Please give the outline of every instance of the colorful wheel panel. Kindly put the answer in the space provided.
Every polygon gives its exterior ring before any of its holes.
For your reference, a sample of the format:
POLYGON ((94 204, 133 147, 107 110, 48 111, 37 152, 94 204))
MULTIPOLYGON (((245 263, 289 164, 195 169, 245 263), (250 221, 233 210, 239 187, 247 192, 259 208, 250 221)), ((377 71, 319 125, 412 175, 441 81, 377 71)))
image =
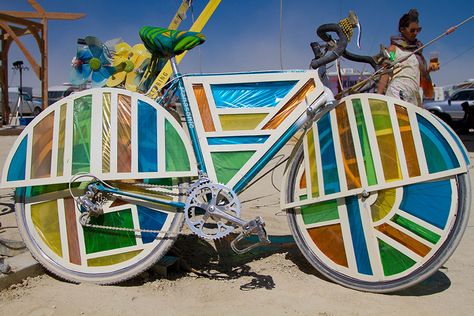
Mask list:
MULTIPOLYGON (((101 228, 82 227, 79 222, 80 214, 66 186, 62 185, 30 187, 16 190, 18 225, 23 238, 34 257, 50 271, 67 280, 75 282, 92 282, 102 284, 115 283, 130 278, 146 269, 162 257, 173 243, 182 225, 183 215, 170 209, 159 209, 151 205, 136 205, 120 199, 106 202, 103 215, 91 220, 91 224, 117 227, 121 228, 169 231, 175 233, 143 233, 130 231, 108 230, 101 228)), ((75 194, 80 194, 81 187, 74 189, 75 194)))
MULTIPOLYGON (((468 220, 469 212, 469 194, 468 174, 430 181, 374 192, 368 196, 354 195, 291 209, 288 214, 291 229, 298 245, 311 264, 329 278, 343 285, 364 291, 387 292, 398 290, 409 286, 421 281, 437 270, 450 256, 459 242, 468 220)), ((300 199, 305 199, 306 188, 305 175, 301 166, 294 177, 292 193, 300 199)))

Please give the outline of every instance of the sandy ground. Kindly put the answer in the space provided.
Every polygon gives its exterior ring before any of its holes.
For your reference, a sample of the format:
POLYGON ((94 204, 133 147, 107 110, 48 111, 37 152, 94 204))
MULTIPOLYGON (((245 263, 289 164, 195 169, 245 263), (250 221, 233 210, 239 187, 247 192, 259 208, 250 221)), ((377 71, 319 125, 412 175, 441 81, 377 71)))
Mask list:
MULTIPOLYGON (((188 235, 182 236, 175 245, 186 261, 197 273, 171 271, 166 279, 151 270, 125 283, 113 286, 79 285, 67 283, 47 274, 24 280, 22 284, 14 285, 0 293, 0 310, 2 315, 135 315, 139 314, 168 315, 285 315, 472 315, 474 308, 474 236, 473 217, 471 217, 466 233, 456 252, 440 270, 419 285, 398 293, 387 295, 357 292, 332 283, 321 276, 307 263, 295 245, 291 242, 267 248, 252 255, 237 256, 230 253, 224 242, 216 245, 188 235)), ((244 210, 243 214, 246 218, 261 215, 265 218, 269 235, 290 237, 285 215, 278 212, 278 192, 273 188, 270 174, 258 185, 242 196, 244 210)), ((0 220, 4 226, 15 224, 12 209, 11 191, 3 189, 0 193, 0 220)), ((2 164, 15 137, 5 136, 0 138, 0 157, 2 164)), ((470 151, 471 161, 474 157, 474 135, 463 138, 470 151)), ((281 177, 281 169, 273 174, 273 181, 279 185, 281 177)), ((1 237, 18 238, 14 230, 8 230, 1 237)))

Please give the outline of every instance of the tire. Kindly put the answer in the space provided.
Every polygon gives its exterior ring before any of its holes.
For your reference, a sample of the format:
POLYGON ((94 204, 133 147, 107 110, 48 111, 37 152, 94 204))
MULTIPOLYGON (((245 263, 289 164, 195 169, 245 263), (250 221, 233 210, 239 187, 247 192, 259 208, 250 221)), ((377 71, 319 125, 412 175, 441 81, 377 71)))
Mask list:
MULTIPOLYGON (((345 221, 341 216, 338 224, 334 221, 320 224, 315 229, 304 223, 301 207, 290 209, 287 213, 290 229, 299 248, 308 261, 321 273, 334 282, 355 290, 383 293, 397 291, 411 286, 422 281, 438 270, 450 257, 459 243, 467 225, 470 209, 470 184, 468 173, 434 181, 419 183, 381 191, 370 194, 377 199, 369 197, 365 200, 357 196, 344 197, 337 200, 337 209, 342 204, 349 210, 349 204, 357 200, 358 210, 369 209, 361 207, 366 203, 370 206, 370 210, 387 202, 390 195, 401 198, 395 199, 388 213, 374 222, 373 213, 365 212, 366 216, 370 218, 369 224, 361 225, 366 246, 371 274, 364 267, 362 259, 355 257, 356 248, 354 240, 359 243, 360 239, 354 238, 349 220, 345 221), (441 194, 442 203, 449 205, 449 213, 444 228, 428 233, 426 226, 433 227, 435 225, 427 225, 421 230, 416 231, 416 226, 406 224, 417 220, 414 215, 408 220, 401 215, 402 211, 397 207, 407 198, 414 196, 418 203, 431 199, 430 190, 422 190, 437 185, 448 189, 451 193, 441 194), (415 244, 418 248, 419 254, 410 249, 415 244), (338 225, 342 233, 338 234, 336 229, 338 225), (341 259, 344 255, 348 264, 341 259), (405 252, 412 253, 408 257, 405 252), (346 238, 348 231, 350 238, 346 238), (338 248, 339 244, 344 246, 338 248)), ((303 182, 299 181, 302 173, 303 149, 299 148, 289 172, 288 188, 286 197, 288 202, 294 201, 299 189, 303 182)), ((426 221, 437 222, 432 214, 425 212, 422 216, 424 220, 419 219, 418 224, 426 223, 426 221)), ((359 212, 359 218, 363 217, 364 212, 359 212)))
POLYGON ((446 123, 451 126, 453 121, 452 120, 449 114, 439 112, 435 110, 430 110, 429 112, 438 117, 446 123))
POLYGON ((33 113, 33 114, 35 117, 39 115, 42 111, 42 109, 38 107, 35 107, 33 113))
MULTIPOLYGON (((19 230, 23 240, 35 259, 41 263, 46 269, 63 279, 76 283, 88 282, 99 284, 112 284, 132 278, 150 267, 165 254, 175 241, 184 221, 183 213, 170 210, 157 209, 156 206, 131 204, 121 200, 111 201, 104 203, 104 215, 92 219, 93 223, 110 226, 170 231, 174 233, 140 233, 107 230, 96 228, 82 227, 79 223, 79 212, 76 208, 66 186, 51 185, 16 189, 16 213, 19 230)), ((76 189, 75 195, 81 195, 80 190, 76 189)))

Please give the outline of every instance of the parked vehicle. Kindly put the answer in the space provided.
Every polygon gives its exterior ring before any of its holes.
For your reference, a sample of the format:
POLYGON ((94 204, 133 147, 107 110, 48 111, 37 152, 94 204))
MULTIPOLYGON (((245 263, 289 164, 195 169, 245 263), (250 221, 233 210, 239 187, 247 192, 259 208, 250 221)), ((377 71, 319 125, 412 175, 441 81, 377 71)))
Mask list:
POLYGON ((63 98, 68 96, 74 92, 79 90, 79 88, 74 86, 68 85, 60 85, 58 86, 53 86, 49 88, 48 89, 48 105, 50 105, 63 98))
MULTIPOLYGON (((18 110, 19 115, 32 115, 36 116, 42 111, 41 102, 33 100, 32 91, 32 87, 22 87, 22 98, 20 103, 20 107, 18 110)), ((12 113, 16 111, 16 107, 19 101, 19 87, 9 87, 8 90, 9 98, 9 102, 10 112, 12 113)))
POLYGON ((429 111, 438 116, 446 122, 451 125, 456 121, 459 121, 463 119, 465 115, 465 111, 463 110, 462 103, 467 101, 470 106, 474 106, 474 88, 470 88, 468 89, 462 89, 457 91, 453 93, 450 97, 443 101, 439 101, 427 102, 424 104, 424 108, 429 111))

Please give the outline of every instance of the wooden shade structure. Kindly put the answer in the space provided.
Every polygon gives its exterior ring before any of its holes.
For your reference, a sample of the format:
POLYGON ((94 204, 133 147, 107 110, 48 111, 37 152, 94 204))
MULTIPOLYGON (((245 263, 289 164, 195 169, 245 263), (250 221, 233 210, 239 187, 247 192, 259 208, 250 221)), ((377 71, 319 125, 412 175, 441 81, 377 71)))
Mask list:
POLYGON ((25 56, 34 72, 41 82, 42 104, 44 110, 48 105, 48 38, 47 34, 48 26, 48 20, 73 20, 81 18, 86 14, 78 13, 47 12, 34 0, 27 0, 35 11, 0 11, 0 30, 1 50, 0 81, 2 92, 2 104, 3 122, 6 123, 10 114, 10 109, 8 105, 8 52, 12 42, 16 43, 25 56), (22 42, 20 36, 31 34, 35 39, 38 45, 41 56, 41 60, 40 65, 35 59, 22 42), (39 22, 34 20, 40 20, 39 22))

